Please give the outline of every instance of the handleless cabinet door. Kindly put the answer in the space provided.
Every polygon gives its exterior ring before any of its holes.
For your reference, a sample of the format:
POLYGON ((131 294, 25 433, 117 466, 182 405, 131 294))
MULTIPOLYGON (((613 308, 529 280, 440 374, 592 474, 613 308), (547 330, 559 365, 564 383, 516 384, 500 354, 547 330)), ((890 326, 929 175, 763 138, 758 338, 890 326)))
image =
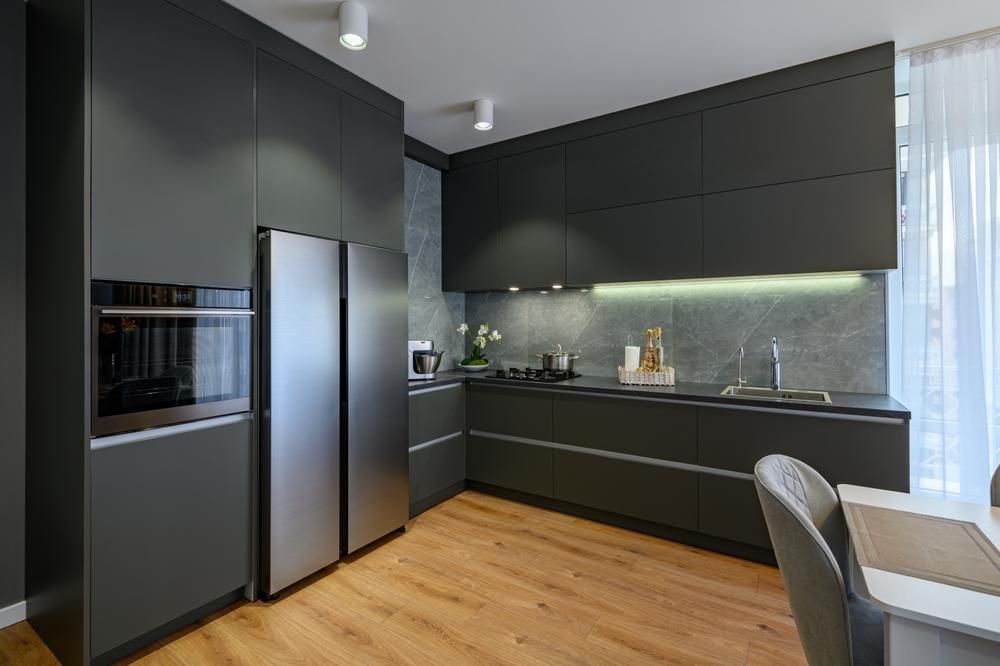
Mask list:
POLYGON ((258 226, 335 239, 341 238, 341 153, 340 92, 332 85, 263 51, 257 51, 257 134, 258 226))
POLYGON ((566 283, 566 271, 565 163, 563 146, 555 146, 499 160, 500 253, 501 263, 501 283, 497 287, 517 286, 523 288, 541 287, 545 288, 566 283))
POLYGON ((163 0, 94 0, 92 12, 92 276, 102 279, 251 287, 254 247, 253 49, 251 45, 163 0))
POLYGON ((442 180, 442 288, 446 291, 473 291, 497 289, 501 283, 499 267, 498 166, 496 160, 444 172, 442 180))
POLYGON ((701 194, 701 114, 694 113, 570 142, 566 146, 566 185, 567 211, 574 212, 614 207, 701 194))
POLYGON ((96 657, 244 586, 250 580, 251 464, 252 419, 93 450, 91 458, 91 652, 96 657))
POLYGON ((345 93, 342 97, 342 217, 343 240, 402 252, 404 248, 404 180, 403 127, 402 120, 393 117, 345 93))
POLYGON ((703 113, 704 179, 705 193, 895 167, 894 77, 890 67, 879 70, 707 110, 703 113))

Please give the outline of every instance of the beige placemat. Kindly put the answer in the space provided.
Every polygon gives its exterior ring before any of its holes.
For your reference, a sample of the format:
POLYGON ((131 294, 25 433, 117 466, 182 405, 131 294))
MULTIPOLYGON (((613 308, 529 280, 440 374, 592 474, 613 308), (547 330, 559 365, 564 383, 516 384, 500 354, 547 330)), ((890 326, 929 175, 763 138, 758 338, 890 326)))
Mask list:
POLYGON ((848 525, 856 537, 856 554, 861 565, 1000 596, 1000 553, 975 523, 900 511, 867 505, 844 502, 843 506, 848 525))

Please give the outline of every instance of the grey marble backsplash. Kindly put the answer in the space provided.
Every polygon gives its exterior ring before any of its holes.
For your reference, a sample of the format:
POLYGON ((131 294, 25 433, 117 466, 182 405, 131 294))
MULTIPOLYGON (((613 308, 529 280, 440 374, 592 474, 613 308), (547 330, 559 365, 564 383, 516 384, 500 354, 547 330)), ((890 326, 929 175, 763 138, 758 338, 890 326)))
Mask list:
POLYGON ((460 293, 446 293, 441 291, 441 171, 407 158, 404 163, 405 175, 405 204, 406 224, 405 249, 408 254, 408 317, 409 339, 433 339, 437 349, 443 349, 446 353, 442 360, 442 369, 454 367, 461 359, 464 349, 464 340, 454 329, 465 320, 465 296, 460 293))
POLYGON ((465 320, 474 328, 482 321, 503 332, 503 344, 488 346, 487 355, 495 365, 520 367, 540 365, 534 355, 562 344, 565 349, 582 351, 576 369, 587 375, 614 376, 623 360, 626 337, 631 334, 636 345, 644 346, 646 328, 662 326, 667 361, 676 368, 678 381, 734 383, 737 375, 737 348, 745 346, 744 370, 753 385, 766 385, 769 379, 769 349, 772 334, 780 338, 783 384, 790 387, 871 393, 886 393, 885 277, 881 275, 810 278, 790 278, 623 287, 538 292, 461 294, 441 292, 441 172, 406 158, 406 250, 409 255, 409 338, 434 340, 438 349, 447 350, 441 368, 454 368, 466 351, 466 342, 454 329, 465 320))
POLYGON ((662 326, 665 354, 679 381, 736 383, 739 345, 745 346, 744 372, 752 385, 768 385, 771 335, 780 339, 783 384, 790 387, 873 393, 886 392, 885 277, 880 275, 813 278, 791 278, 628 287, 597 288, 589 291, 565 290, 544 294, 535 292, 468 294, 465 302, 470 325, 486 322, 503 333, 503 346, 490 349, 490 360, 506 367, 538 366, 535 354, 562 344, 564 349, 582 352, 576 367, 582 374, 614 376, 623 359, 627 335, 631 334, 636 345, 645 346, 645 329, 662 326))

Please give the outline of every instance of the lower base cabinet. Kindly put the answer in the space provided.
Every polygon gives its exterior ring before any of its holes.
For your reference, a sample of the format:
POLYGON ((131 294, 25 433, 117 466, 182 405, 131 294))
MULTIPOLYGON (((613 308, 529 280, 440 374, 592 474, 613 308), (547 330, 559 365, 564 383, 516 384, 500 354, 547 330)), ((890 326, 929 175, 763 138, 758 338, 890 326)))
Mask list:
POLYGON ((549 498, 553 497, 553 450, 549 447, 478 435, 470 435, 468 439, 467 454, 467 476, 471 480, 549 498))
POLYGON ((556 499, 669 526, 690 530, 698 529, 698 474, 689 471, 661 466, 557 449, 553 453, 554 487, 556 499))
POLYGON ((91 547, 91 654, 96 658, 246 585, 251 579, 251 420, 247 420, 94 450, 92 454, 91 487, 92 542, 91 547))
POLYGON ((703 473, 699 475, 698 501, 699 513, 699 532, 738 542, 771 549, 771 543, 755 486, 752 480, 703 473))
POLYGON ((409 500, 411 507, 435 494, 463 483, 466 478, 466 443, 464 434, 458 433, 451 437, 411 449, 409 454, 410 496, 409 500))

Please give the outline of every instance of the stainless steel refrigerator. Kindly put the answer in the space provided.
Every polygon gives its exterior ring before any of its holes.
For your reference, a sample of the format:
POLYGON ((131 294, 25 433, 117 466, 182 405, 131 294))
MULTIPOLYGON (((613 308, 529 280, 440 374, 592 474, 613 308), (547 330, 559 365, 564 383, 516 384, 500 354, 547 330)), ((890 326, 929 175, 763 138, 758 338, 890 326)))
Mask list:
POLYGON ((407 303, 407 261, 403 253, 271 230, 260 235, 259 245, 261 470, 261 590, 268 596, 403 526, 408 517, 408 400, 406 375, 407 303))

